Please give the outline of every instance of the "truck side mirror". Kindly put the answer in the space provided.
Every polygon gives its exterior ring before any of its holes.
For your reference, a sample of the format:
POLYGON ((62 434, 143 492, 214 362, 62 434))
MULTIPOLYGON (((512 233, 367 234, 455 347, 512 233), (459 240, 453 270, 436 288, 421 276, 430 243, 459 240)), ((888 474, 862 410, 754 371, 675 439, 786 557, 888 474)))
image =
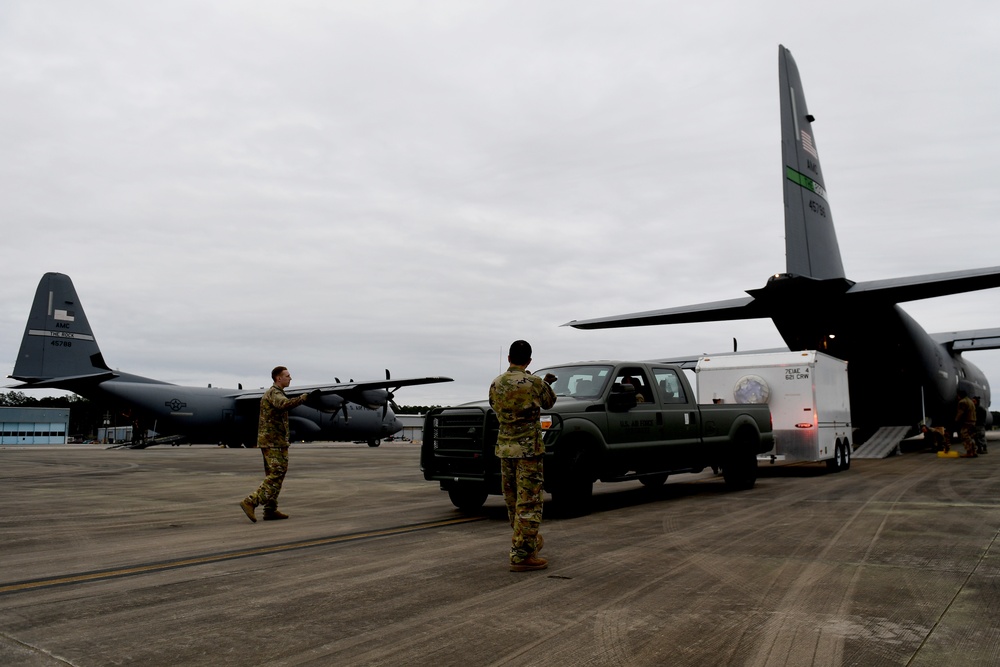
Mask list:
POLYGON ((612 386, 611 393, 608 400, 608 409, 613 412, 622 412, 627 411, 637 406, 637 398, 635 386, 626 384, 616 384, 612 386))

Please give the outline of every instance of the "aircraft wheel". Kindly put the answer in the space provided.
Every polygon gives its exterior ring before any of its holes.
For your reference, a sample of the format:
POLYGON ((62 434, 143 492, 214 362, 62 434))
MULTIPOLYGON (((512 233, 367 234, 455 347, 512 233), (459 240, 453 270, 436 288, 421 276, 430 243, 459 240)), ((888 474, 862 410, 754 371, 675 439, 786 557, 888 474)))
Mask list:
POLYGON ((381 444, 381 440, 377 439, 375 440, 368 440, 367 443, 369 447, 377 447, 381 444))

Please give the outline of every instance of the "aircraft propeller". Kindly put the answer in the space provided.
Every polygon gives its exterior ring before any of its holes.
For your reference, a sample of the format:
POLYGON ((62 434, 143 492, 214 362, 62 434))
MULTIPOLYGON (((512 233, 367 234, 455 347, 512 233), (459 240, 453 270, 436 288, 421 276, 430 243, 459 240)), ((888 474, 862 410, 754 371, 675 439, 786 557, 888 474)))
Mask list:
MULTIPOLYGON (((394 391, 387 389, 387 394, 386 401, 383 405, 383 410, 382 419, 384 420, 386 416, 388 408, 390 405, 396 413, 400 410, 394 399, 394 391)), ((389 369, 385 369, 386 381, 390 380, 390 373, 389 369)))

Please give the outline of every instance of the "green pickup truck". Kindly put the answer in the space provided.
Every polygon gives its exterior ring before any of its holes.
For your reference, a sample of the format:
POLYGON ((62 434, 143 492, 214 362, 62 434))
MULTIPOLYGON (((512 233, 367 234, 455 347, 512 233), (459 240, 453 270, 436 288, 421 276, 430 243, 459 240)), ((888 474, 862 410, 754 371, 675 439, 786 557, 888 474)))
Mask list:
MULTIPOLYGON (((731 489, 751 489, 757 481, 757 456, 774 447, 769 407, 761 404, 696 404, 695 393, 679 367, 652 362, 596 361, 559 365, 534 372, 541 377, 550 372, 558 378, 552 385, 558 398, 556 404, 541 415, 545 446, 545 487, 562 514, 588 512, 594 482, 637 480, 648 486, 662 485, 670 474, 699 472, 709 467, 720 471, 731 489)), ((420 465, 425 479, 439 482, 457 508, 471 512, 481 507, 489 494, 501 494, 499 462, 494 453, 499 422, 487 401, 434 409, 426 415, 420 465)))

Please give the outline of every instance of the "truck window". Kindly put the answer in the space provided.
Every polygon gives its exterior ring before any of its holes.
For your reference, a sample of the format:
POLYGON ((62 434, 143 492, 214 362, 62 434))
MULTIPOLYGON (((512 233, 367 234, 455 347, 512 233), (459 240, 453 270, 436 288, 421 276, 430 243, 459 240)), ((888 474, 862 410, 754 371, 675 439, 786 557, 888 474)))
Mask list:
POLYGON ((658 368, 653 371, 661 395, 663 403, 671 404, 676 403, 687 403, 688 401, 683 386, 674 369, 658 368))
POLYGON ((653 397, 651 389, 645 373, 642 368, 636 367, 626 367, 620 370, 615 380, 615 384, 631 384, 635 389, 637 402, 642 403, 653 403, 653 397))
POLYGON ((543 377, 548 373, 555 375, 557 380, 551 385, 557 396, 568 396, 578 398, 595 398, 601 395, 611 371, 610 366, 594 365, 585 365, 583 366, 570 366, 550 368, 535 371, 534 374, 543 377))

